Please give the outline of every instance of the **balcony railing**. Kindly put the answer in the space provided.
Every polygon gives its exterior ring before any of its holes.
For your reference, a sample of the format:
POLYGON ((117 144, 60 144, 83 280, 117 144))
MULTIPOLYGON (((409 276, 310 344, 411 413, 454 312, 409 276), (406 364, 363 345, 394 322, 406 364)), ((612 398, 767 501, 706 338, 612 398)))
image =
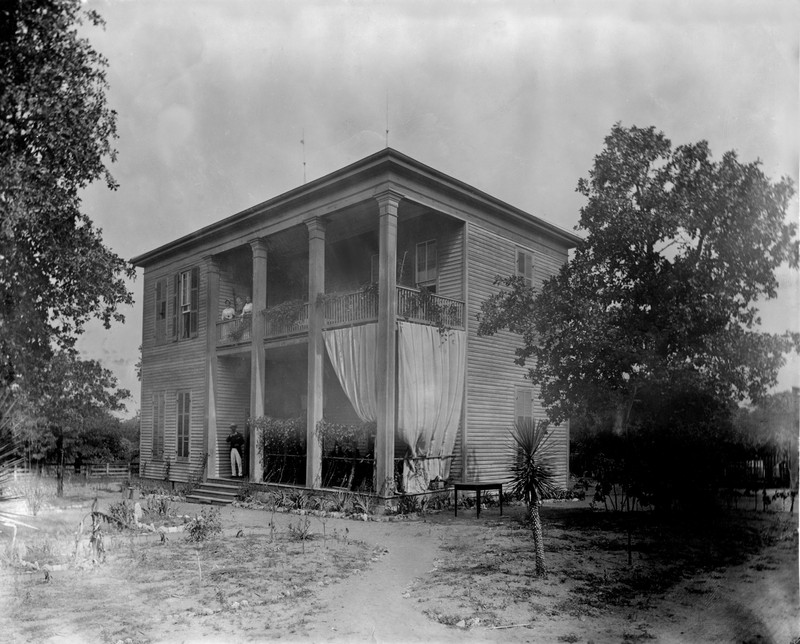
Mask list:
POLYGON ((217 346, 229 346, 251 342, 252 318, 251 314, 243 316, 238 316, 229 320, 224 320, 217 323, 217 346))
POLYGON ((276 338, 308 333, 309 303, 304 303, 293 310, 285 310, 282 315, 274 315, 279 307, 272 307, 263 311, 263 315, 265 326, 265 338, 276 338))
MULTIPOLYGON (((416 289, 397 286, 397 315, 398 319, 424 324, 430 324, 453 329, 464 329, 464 302, 430 293, 422 293, 416 289)), ((378 320, 378 293, 371 290, 361 290, 343 295, 326 297, 324 304, 324 328, 332 328, 372 322, 378 320)), ((266 338, 271 339, 306 334, 308 330, 309 304, 305 303, 294 307, 280 306, 283 310, 273 307, 262 312, 266 338)), ((218 347, 250 341, 249 319, 238 318, 218 323, 218 347)))
POLYGON ((416 289, 397 286, 397 318, 424 324, 433 324, 444 328, 457 329, 464 329, 464 303, 458 300, 420 291, 416 289))
POLYGON ((363 290, 331 298, 325 300, 325 327, 328 328, 370 322, 378 319, 378 292, 371 290, 367 291, 363 290))

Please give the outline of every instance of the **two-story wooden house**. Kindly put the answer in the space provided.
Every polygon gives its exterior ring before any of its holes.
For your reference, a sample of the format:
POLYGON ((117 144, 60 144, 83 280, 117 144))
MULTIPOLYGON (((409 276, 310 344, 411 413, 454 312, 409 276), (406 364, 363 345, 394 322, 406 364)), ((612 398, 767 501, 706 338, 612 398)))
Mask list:
MULTIPOLYGON (((232 423, 249 432, 249 479, 262 481, 267 468, 259 437, 248 427, 248 418, 304 418, 302 473, 295 482, 323 488, 323 448, 316 429, 321 418, 331 423, 371 423, 372 431, 358 454, 374 468, 367 484, 384 496, 393 493, 401 470, 406 491, 422 490, 431 479, 507 479, 513 455, 508 431, 517 417, 544 417, 534 390, 512 358, 521 339, 507 332, 479 338, 477 316, 482 302, 496 290, 495 276, 519 273, 536 284, 559 269, 578 237, 389 148, 137 257, 132 262, 144 268, 142 364, 141 475, 183 482, 195 477, 222 478, 231 474, 226 438, 232 423), (250 301, 252 313, 236 304, 250 301)), ((559 480, 566 485, 568 472, 568 427, 550 428, 559 447, 559 480)))

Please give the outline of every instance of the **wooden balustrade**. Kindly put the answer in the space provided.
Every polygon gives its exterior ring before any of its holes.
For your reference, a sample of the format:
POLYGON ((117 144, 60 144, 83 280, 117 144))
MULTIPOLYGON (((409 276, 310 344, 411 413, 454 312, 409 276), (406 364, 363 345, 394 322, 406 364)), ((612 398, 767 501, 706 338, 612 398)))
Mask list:
POLYGON ((325 328, 363 323, 378 320, 378 296, 376 291, 357 291, 336 297, 325 299, 325 328))
POLYGON ((397 286, 397 318, 424 324, 434 324, 445 328, 458 329, 464 329, 464 302, 430 293, 423 293, 416 289, 397 286))
MULTIPOLYGON (((418 290, 398 285, 397 290, 397 319, 455 329, 464 329, 464 302, 430 293, 423 294, 418 290)), ((377 321, 378 316, 378 294, 371 290, 360 290, 337 296, 326 296, 324 303, 325 329, 377 321)), ((270 316, 270 308, 262 312, 266 338, 279 338, 307 333, 309 305, 305 303, 294 320, 270 316)), ((248 319, 238 318, 217 323, 219 346, 249 342, 251 337, 248 319)))
POLYGON ((294 318, 282 318, 270 316, 270 309, 263 310, 263 317, 265 325, 265 338, 274 338, 308 333, 309 307, 308 303, 304 303, 300 308, 297 314, 294 318))

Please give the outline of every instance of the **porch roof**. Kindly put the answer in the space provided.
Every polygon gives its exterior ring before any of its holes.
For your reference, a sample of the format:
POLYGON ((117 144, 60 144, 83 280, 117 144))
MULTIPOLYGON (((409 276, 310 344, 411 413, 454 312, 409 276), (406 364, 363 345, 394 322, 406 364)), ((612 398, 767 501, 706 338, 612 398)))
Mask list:
POLYGON ((143 267, 178 252, 185 252, 194 247, 218 240, 221 232, 250 224, 253 219, 276 213, 282 208, 295 207, 322 198, 325 193, 366 183, 385 177, 387 182, 404 177, 413 178, 438 190, 477 205, 499 218, 538 229, 571 247, 575 246, 582 238, 565 229, 528 213, 393 149, 388 147, 338 170, 195 231, 178 239, 136 256, 130 260, 134 265, 143 267))

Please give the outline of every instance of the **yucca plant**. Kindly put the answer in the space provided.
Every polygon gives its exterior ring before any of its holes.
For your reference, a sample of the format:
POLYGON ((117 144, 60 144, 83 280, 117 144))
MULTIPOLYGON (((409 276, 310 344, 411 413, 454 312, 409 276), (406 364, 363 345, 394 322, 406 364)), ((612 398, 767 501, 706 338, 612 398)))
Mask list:
POLYGON ((548 432, 548 421, 537 422, 527 418, 518 418, 510 432, 514 442, 514 458, 511 469, 513 476, 510 483, 512 494, 523 498, 527 504, 529 521, 533 532, 535 559, 535 576, 546 576, 542 527, 539 511, 539 506, 542 500, 553 497, 558 489, 554 482, 550 436, 548 432))

